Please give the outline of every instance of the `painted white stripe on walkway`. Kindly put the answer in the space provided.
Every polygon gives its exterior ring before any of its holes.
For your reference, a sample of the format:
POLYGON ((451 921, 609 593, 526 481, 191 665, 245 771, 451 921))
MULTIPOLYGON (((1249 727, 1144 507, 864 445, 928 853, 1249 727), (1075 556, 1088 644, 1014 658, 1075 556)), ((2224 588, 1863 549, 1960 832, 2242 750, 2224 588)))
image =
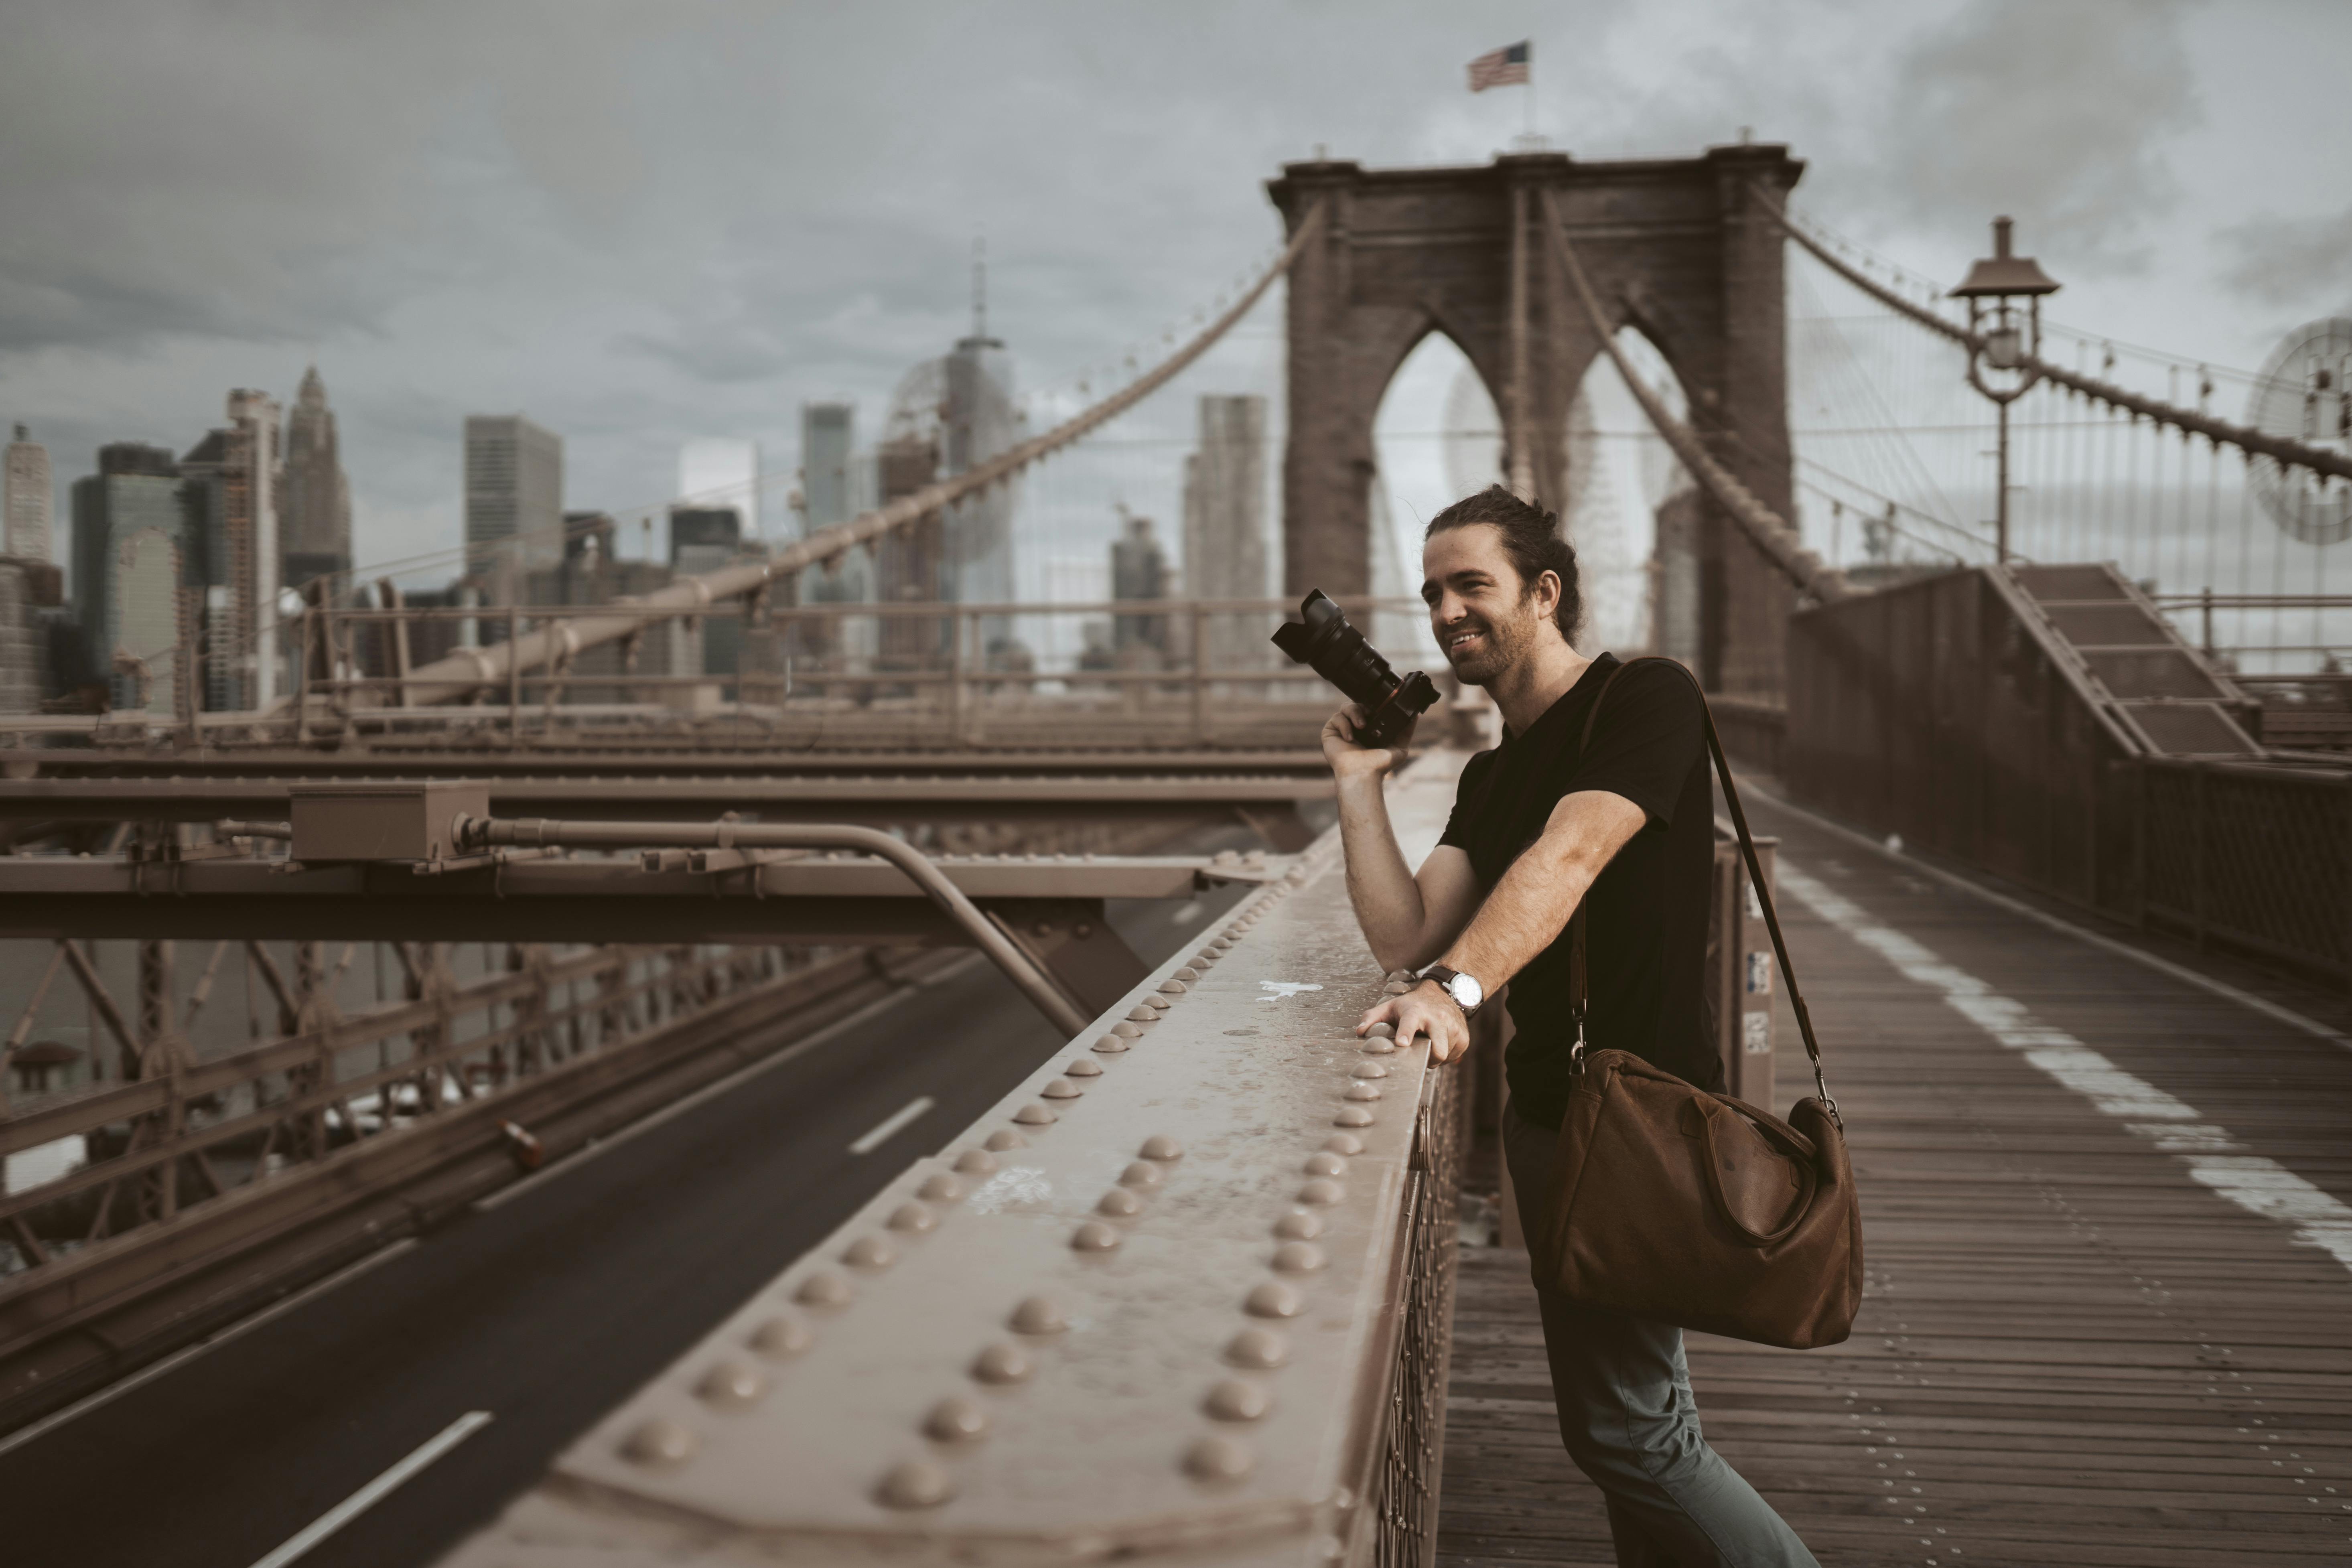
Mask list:
POLYGON ((490 1411, 472 1411, 464 1415, 256 1563, 252 1568, 282 1568, 297 1560, 329 1536, 493 1419, 490 1411))
POLYGON ((930 1096, 918 1098, 849 1145, 849 1152, 855 1155, 864 1155, 879 1147, 900 1131, 930 1110, 935 1102, 930 1096))
POLYGON ((1941 994, 1948 1005, 2105 1114, 2124 1119, 2129 1131, 2183 1160, 2191 1178, 2251 1213, 2293 1226, 2295 1243, 2322 1248, 2352 1269, 2352 1207, 2266 1157, 2222 1152, 2241 1145, 2182 1100, 2124 1070, 2064 1031, 2037 1019, 2021 1005, 1944 961, 1916 940, 1873 919, 1863 908, 1783 860, 1776 872, 1776 886, 1854 941, 1880 955, 1908 979, 1941 994))

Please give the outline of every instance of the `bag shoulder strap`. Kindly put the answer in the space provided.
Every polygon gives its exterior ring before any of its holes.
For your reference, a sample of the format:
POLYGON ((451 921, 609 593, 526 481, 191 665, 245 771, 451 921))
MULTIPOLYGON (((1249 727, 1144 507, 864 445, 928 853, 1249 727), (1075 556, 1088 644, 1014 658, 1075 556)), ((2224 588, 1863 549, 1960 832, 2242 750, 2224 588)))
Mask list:
MULTIPOLYGON (((1678 661, 1654 655, 1624 661, 1608 676, 1589 711, 1580 746, 1580 761, 1589 746, 1602 704, 1618 679, 1638 664, 1667 665, 1689 681, 1700 705, 1709 753, 1739 841, 1750 887, 1762 911, 1816 1082, 1817 1094, 1834 1123, 1843 1127, 1834 1101, 1827 1090, 1817 1037, 1790 960, 1770 889, 1763 876, 1751 833, 1704 692, 1693 672, 1678 661)), ((1580 1062, 1587 1001, 1586 912, 1590 889, 1570 919, 1570 1002, 1577 1032, 1574 1050, 1580 1062)))

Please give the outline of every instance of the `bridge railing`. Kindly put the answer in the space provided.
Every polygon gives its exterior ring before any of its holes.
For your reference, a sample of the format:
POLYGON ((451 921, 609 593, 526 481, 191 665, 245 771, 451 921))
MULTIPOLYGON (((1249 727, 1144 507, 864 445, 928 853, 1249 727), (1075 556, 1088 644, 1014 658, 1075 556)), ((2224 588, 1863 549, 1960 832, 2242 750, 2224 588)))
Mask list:
POLYGON ((2187 933, 2200 946, 2212 942, 2352 984, 2352 770, 2290 768, 2182 759, 2147 759, 2134 765, 2137 828, 2134 847, 2140 920, 2187 933))

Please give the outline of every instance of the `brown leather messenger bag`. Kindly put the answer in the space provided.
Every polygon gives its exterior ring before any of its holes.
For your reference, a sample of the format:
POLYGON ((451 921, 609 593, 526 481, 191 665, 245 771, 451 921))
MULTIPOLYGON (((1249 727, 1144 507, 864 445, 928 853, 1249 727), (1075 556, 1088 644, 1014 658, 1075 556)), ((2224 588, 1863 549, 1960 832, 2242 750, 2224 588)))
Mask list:
MULTIPOLYGON (((1622 1049, 1586 1050, 1585 908, 1571 917, 1570 985, 1578 1074, 1558 1139, 1554 1182, 1533 1235, 1538 1276, 1575 1302, 1747 1341, 1800 1349, 1838 1343, 1847 1338, 1861 1298, 1864 1263, 1859 1206, 1839 1114, 1822 1079, 1820 1051, 1729 768, 1701 690, 1707 743, 1813 1071, 1816 1093, 1799 1100, 1785 1121, 1737 1099, 1703 1090, 1622 1049)), ((1611 674, 1585 723, 1585 745, 1614 679, 1638 663, 1665 663, 1697 683, 1678 662, 1657 658, 1631 660, 1611 674)))

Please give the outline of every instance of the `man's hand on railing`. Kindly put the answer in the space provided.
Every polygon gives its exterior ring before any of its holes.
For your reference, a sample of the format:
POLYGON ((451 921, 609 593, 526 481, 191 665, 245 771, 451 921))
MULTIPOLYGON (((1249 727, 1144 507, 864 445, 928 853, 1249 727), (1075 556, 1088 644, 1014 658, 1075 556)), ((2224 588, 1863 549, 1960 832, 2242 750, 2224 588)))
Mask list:
POLYGON ((1387 998, 1362 1016, 1355 1033, 1362 1038, 1375 1024, 1391 1024, 1399 1044, 1409 1044, 1415 1036, 1425 1036, 1430 1041, 1433 1063, 1442 1064, 1456 1059, 1467 1051, 1470 1041, 1468 1021, 1459 1005, 1433 981, 1424 981, 1404 994, 1387 998))

